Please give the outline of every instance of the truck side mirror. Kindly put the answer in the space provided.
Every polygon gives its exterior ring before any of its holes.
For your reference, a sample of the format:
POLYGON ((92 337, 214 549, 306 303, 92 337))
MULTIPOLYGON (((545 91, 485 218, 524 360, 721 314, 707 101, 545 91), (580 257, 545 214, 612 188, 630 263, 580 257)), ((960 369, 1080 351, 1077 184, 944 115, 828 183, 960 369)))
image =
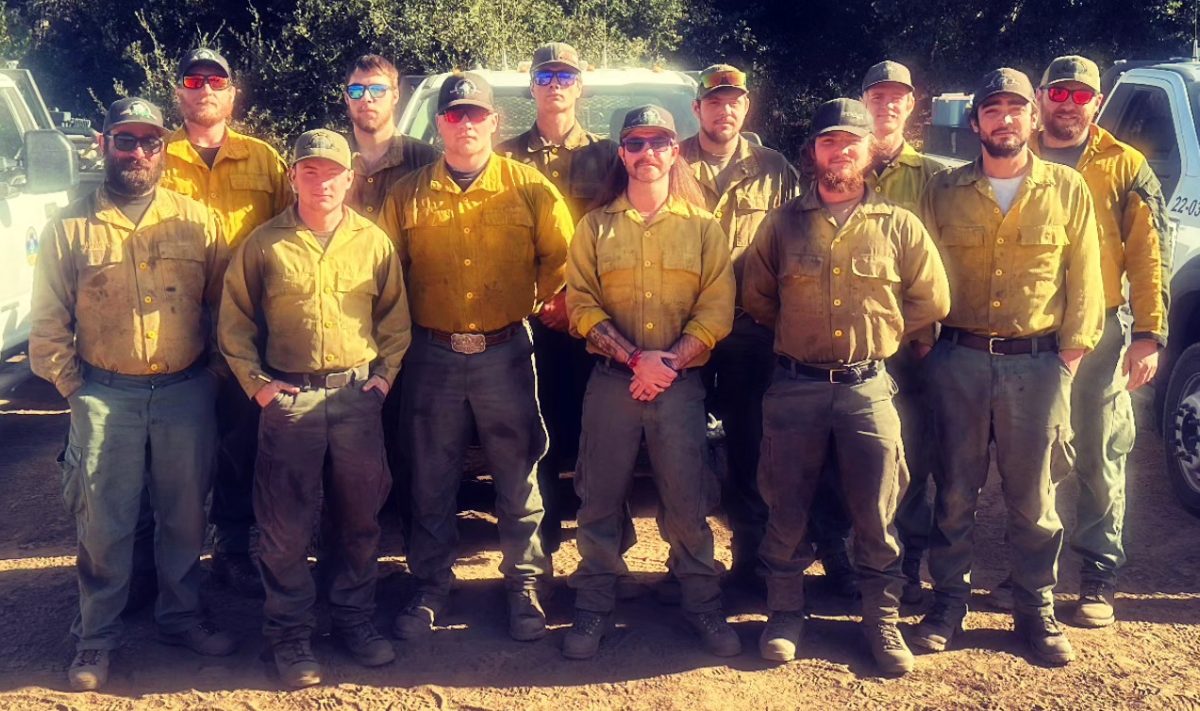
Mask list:
POLYGON ((58 130, 40 129, 27 131, 24 135, 24 146, 22 152, 26 169, 26 178, 25 191, 34 194, 61 192, 69 190, 78 183, 78 168, 74 148, 68 138, 58 130))

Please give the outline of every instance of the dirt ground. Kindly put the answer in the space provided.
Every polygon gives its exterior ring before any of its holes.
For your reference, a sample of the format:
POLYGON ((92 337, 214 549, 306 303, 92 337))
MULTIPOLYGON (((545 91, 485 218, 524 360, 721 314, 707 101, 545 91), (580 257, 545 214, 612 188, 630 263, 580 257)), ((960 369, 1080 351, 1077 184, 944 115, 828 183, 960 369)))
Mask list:
MULTIPOLYGON (((1004 576, 1003 511, 995 476, 987 487, 979 520, 975 608, 967 619, 968 633, 947 653, 918 656, 916 671, 899 680, 877 677, 850 606, 823 593, 819 567, 809 572, 812 612, 800 659, 782 667, 759 661, 755 644, 765 618, 762 602, 734 591, 726 604, 746 647, 742 656, 724 661, 704 654, 679 620, 678 611, 646 598, 622 604, 618 628, 591 662, 569 662, 559 655, 559 645, 571 612, 571 590, 562 586, 546 606, 554 632, 537 643, 514 643, 507 636, 493 520, 487 512, 487 489, 471 488, 464 495, 479 511, 463 513, 458 587, 446 623, 425 643, 396 642, 398 661, 380 670, 359 668, 323 634, 314 646, 325 667, 324 685, 296 692, 283 690, 261 661, 260 604, 207 583, 203 596, 216 622, 245 636, 239 653, 226 659, 206 659, 155 642, 152 615, 146 610, 128 618, 126 644, 115 659, 110 683, 101 693, 75 694, 66 691, 64 671, 73 650, 67 631, 77 605, 73 563, 74 527, 61 502, 55 456, 67 427, 65 405, 44 382, 28 380, 0 404, 0 578, 0 707, 16 709, 548 709, 573 708, 737 709, 840 708, 1200 708, 1200 521, 1187 515, 1173 499, 1162 471, 1162 447, 1148 423, 1147 397, 1138 397, 1141 435, 1131 463, 1126 540, 1130 561, 1121 582, 1117 625, 1103 630, 1067 629, 1079 660, 1063 669, 1033 665, 1012 635, 1010 617, 989 611, 978 596, 1004 576)), ((634 498, 640 542, 628 555, 630 567, 648 584, 662 575, 667 552, 653 525, 653 487, 643 480, 634 498)), ((397 553, 396 519, 388 518, 377 622, 387 630, 410 585, 397 553)), ((1060 617, 1069 614, 1077 587, 1077 556, 1066 550, 1061 562, 1060 617)), ((566 577, 578 562, 570 527, 562 551, 554 558, 557 575, 566 577)), ((1070 531, 1076 485, 1068 480, 1061 489, 1060 507, 1070 531)), ((720 553, 727 557, 728 532, 715 520, 720 553)), ((905 629, 917 621, 923 606, 905 609, 905 629)))

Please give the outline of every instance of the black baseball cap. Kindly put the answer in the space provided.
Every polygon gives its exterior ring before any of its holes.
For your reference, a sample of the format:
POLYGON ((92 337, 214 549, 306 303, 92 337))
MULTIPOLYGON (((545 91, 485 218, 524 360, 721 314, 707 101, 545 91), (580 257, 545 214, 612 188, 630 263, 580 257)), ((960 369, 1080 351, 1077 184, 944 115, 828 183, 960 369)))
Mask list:
POLYGON ((861 137, 870 134, 874 128, 870 115, 862 102, 854 99, 846 98, 840 98, 825 102, 819 106, 813 116, 812 123, 812 136, 816 136, 835 131, 842 131, 861 137))
POLYGON ((626 113, 620 133, 620 138, 623 138, 632 131, 641 128, 650 128, 657 129, 667 132, 673 137, 677 136, 675 124, 672 114, 663 107, 651 104, 634 107, 626 113))
POLYGON ((473 72, 451 74, 444 81, 439 91, 437 106, 438 114, 457 106, 476 106, 494 111, 492 88, 482 76, 473 72))
POLYGON ((910 69, 903 64, 889 60, 885 60, 874 65, 868 70, 862 82, 862 91, 864 95, 868 89, 877 84, 890 82, 904 85, 910 90, 914 90, 910 69))
POLYGON ((981 80, 972 100, 972 106, 978 108, 986 99, 998 94, 1007 93, 1016 95, 1030 103, 1034 102, 1034 89, 1028 77, 1024 73, 1012 68, 1000 68, 988 72, 981 80))
POLYGON ((180 62, 179 73, 180 77, 187 75, 195 66, 202 64, 209 64, 222 70, 226 76, 232 78, 232 73, 229 63, 220 53, 208 48, 196 48, 188 52, 180 62))
POLYGON ((122 125, 137 124, 147 125, 156 128, 161 135, 168 132, 163 123, 163 115, 161 109, 150 101, 137 97, 127 97, 114 102, 110 105, 106 114, 103 126, 103 132, 107 133, 112 129, 122 125))

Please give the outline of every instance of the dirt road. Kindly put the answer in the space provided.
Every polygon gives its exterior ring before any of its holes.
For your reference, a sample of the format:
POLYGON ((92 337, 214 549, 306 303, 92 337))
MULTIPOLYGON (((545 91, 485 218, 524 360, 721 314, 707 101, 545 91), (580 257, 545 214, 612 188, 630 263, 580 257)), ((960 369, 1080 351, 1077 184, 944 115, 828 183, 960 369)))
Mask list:
MULTIPOLYGON (((485 513, 464 513, 459 587, 446 626, 425 643, 396 643, 398 661, 382 670, 362 670, 323 636, 315 644, 326 670, 324 686, 296 692, 283 691, 260 661, 259 604, 207 584, 204 597, 217 622, 244 635, 242 649, 233 657, 211 661, 155 642, 152 615, 146 610, 127 619, 127 643, 116 658, 110 683, 102 693, 74 694, 65 691, 64 671, 73 650, 67 630, 77 607, 73 565, 74 527, 62 504, 54 458, 66 430, 65 405, 46 384, 31 379, 0 403, 0 679, 0 707, 15 709, 547 709, 580 708, 724 709, 795 708, 1200 708, 1200 521, 1185 514, 1173 500, 1162 472, 1162 448, 1150 427, 1143 427, 1131 463, 1127 541, 1130 561, 1121 583, 1117 625, 1103 630, 1067 629, 1080 659, 1065 669, 1034 666, 1011 634, 1011 620, 978 604, 967 620, 969 631, 951 652, 918 657, 916 671, 901 679, 877 678, 848 606, 822 593, 818 567, 809 579, 813 612, 800 660, 778 668, 758 660, 755 641, 764 621, 762 602, 734 593, 726 602, 747 649, 741 657, 720 661, 699 651, 673 610, 647 598, 624 604, 619 613, 620 627, 592 662, 567 662, 557 649, 571 613, 571 593, 564 586, 546 606, 555 631, 542 641, 522 645, 507 638, 502 587, 496 568, 494 521, 485 513)), ((1003 513, 995 478, 986 488, 977 541, 976 597, 1004 576, 1003 513)), ((630 567, 647 583, 662 575, 667 552, 653 525, 653 489, 644 485, 635 496, 640 542, 629 554, 630 567)), ((385 541, 378 621, 387 630, 409 586, 392 532, 385 541)), ((1075 599, 1078 559, 1067 550, 1061 564, 1060 607, 1065 616, 1075 599)), ((570 529, 555 561, 556 573, 567 576, 577 561, 570 529)), ((1061 489, 1060 507, 1070 531, 1075 485, 1069 481, 1061 489)), ((721 553, 727 550, 727 533, 716 523, 721 553)), ((906 628, 923 609, 905 609, 906 628)), ((1148 422, 1145 397, 1139 399, 1141 422, 1148 422)), ((486 510, 486 496, 467 491, 486 510)))

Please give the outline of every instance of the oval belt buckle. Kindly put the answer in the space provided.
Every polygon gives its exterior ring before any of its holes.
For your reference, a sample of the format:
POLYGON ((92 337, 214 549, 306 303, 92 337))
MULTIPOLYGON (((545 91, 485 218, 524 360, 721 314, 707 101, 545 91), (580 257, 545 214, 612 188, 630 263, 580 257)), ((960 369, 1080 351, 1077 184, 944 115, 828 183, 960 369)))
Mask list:
POLYGON ((469 333, 452 333, 450 339, 451 349, 455 352, 463 354, 477 354, 483 352, 486 348, 486 338, 483 334, 469 333))

